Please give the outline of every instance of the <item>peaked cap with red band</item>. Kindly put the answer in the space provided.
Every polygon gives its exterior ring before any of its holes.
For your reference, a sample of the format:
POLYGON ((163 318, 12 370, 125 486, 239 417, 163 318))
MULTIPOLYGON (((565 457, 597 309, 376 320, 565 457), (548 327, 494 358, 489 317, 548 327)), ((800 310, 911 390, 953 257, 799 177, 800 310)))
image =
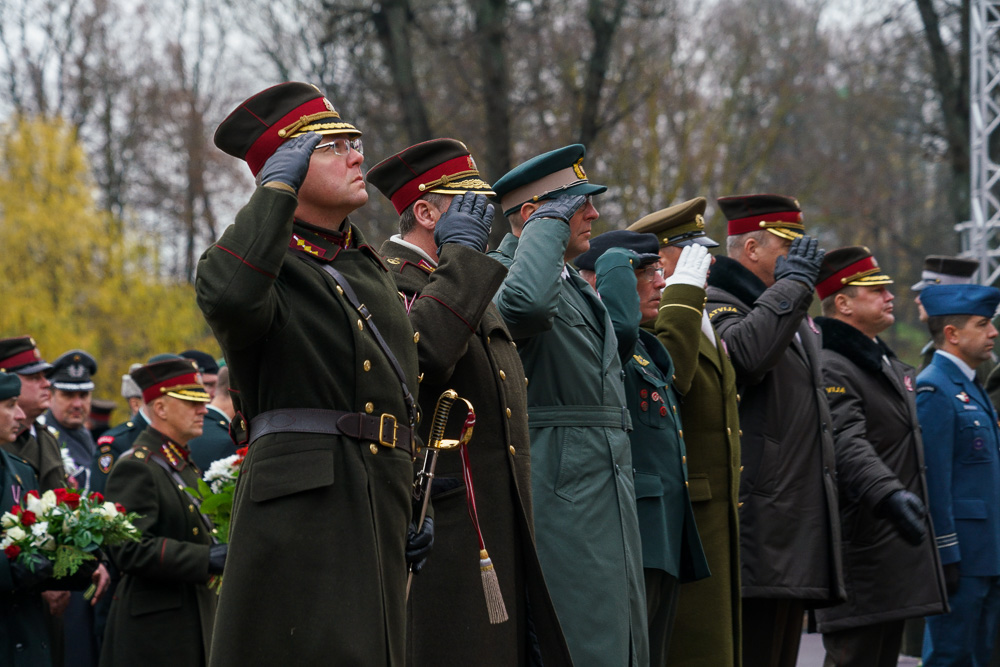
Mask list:
POLYGON ((181 400, 199 402, 209 402, 211 398, 204 388, 196 363, 192 360, 180 358, 149 363, 129 373, 142 390, 143 401, 147 403, 161 396, 170 396, 181 400))
POLYGON ((373 166, 368 172, 367 180, 392 202, 397 212, 401 214, 415 201, 427 193, 450 194, 461 194, 471 191, 490 196, 495 194, 490 185, 483 180, 469 151, 463 143, 453 139, 443 138, 423 142, 407 148, 373 166))
POLYGON ((850 246, 831 251, 826 254, 822 263, 816 286, 817 295, 822 300, 848 285, 863 286, 887 285, 895 282, 887 275, 882 273, 875 259, 868 248, 863 246, 850 246))
POLYGON ((0 371, 22 375, 29 375, 50 369, 53 366, 42 358, 34 340, 29 336, 22 336, 0 340, 0 371))
POLYGON ((217 128, 214 138, 215 145, 226 153, 246 161, 255 176, 267 160, 284 141, 311 131, 323 135, 346 134, 359 137, 362 133, 353 125, 344 121, 331 103, 315 85, 298 82, 286 82, 267 89, 251 97, 238 106, 217 128))
POLYGON ((801 208, 797 200, 793 198, 774 194, 754 194, 719 198, 717 202, 728 221, 728 236, 734 236, 764 229, 779 237, 793 240, 805 234, 801 208))

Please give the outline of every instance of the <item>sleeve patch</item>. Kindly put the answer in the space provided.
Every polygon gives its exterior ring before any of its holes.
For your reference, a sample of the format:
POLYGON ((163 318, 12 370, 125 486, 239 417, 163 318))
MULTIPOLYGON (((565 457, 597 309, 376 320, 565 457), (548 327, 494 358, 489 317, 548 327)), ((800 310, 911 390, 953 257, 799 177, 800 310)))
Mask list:
POLYGON ((936 387, 932 385, 926 385, 917 387, 916 393, 932 392, 936 392, 936 387))
POLYGON ((827 394, 846 394, 846 388, 842 386, 829 386, 824 388, 827 394))
POLYGON ((717 314, 728 312, 739 313, 740 311, 735 307, 726 305, 728 306, 721 306, 709 312, 709 320, 713 319, 717 314))

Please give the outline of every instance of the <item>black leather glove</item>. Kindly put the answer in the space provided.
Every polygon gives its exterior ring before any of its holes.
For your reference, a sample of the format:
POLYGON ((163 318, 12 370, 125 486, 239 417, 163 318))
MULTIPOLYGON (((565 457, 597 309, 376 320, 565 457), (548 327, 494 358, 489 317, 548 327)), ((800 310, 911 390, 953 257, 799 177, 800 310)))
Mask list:
POLYGON ((309 132, 303 135, 290 139, 281 144, 273 154, 267 160, 259 173, 261 185, 274 181, 286 184, 297 191, 306 177, 313 149, 321 142, 321 136, 314 132, 309 132))
POLYGON ((209 566, 208 568, 209 574, 221 574, 223 573, 228 551, 228 544, 215 544, 210 547, 209 558, 209 566))
POLYGON ((546 200, 531 214, 525 224, 540 218, 550 218, 560 220, 568 224, 569 220, 586 202, 586 195, 561 195, 554 199, 546 200))
POLYGON ((775 280, 790 278, 806 284, 812 289, 815 285, 826 250, 818 248, 818 240, 808 236, 802 236, 792 241, 787 256, 777 258, 774 274, 775 280))
POLYGON ((39 584, 53 575, 53 563, 48 559, 39 555, 29 555, 27 558, 31 563, 24 563, 22 558, 11 561, 9 566, 11 579, 15 590, 30 588, 39 584))
POLYGON ((913 545, 919 545, 925 537, 926 529, 923 519, 926 513, 925 507, 921 500, 914 494, 904 489, 900 489, 892 493, 880 502, 874 510, 877 517, 889 519, 906 541, 913 545))
POLYGON ((419 573, 433 547, 434 533, 434 523, 432 518, 428 516, 424 519, 422 528, 418 534, 415 522, 411 522, 407 534, 407 542, 405 554, 406 561, 410 566, 412 572, 419 573))
POLYGON ((946 586, 946 590, 949 597, 954 595, 958 591, 960 580, 960 562, 956 562, 944 565, 943 566, 943 572, 946 586))
POLYGON ((494 210, 484 195, 473 192, 468 192, 455 196, 446 212, 437 221, 434 231, 434 238, 440 256, 442 247, 449 243, 455 243, 482 252, 486 250, 491 225, 494 215, 494 210))

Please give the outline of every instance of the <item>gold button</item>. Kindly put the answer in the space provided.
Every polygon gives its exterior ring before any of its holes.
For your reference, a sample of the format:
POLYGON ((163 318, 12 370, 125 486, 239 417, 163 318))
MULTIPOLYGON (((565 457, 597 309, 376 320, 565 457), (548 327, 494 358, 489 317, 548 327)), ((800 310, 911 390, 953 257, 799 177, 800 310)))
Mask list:
POLYGON ((515 455, 516 451, 514 446, 510 445, 512 446, 509 446, 509 450, 511 454, 511 455, 515 455))
POLYGON ((683 430, 681 429, 678 430, 679 437, 683 438, 683 430))
POLYGON ((488 335, 486 340, 487 344, 490 344, 491 340, 491 339, 488 335))
POLYGON ((689 482, 687 481, 685 481, 685 487, 689 487, 689 482))
POLYGON ((240 427, 242 430, 246 430, 246 424, 244 420, 242 418, 240 422, 240 427))
POLYGON ((517 347, 516 342, 512 341, 511 340, 512 346, 516 349, 517 347))
POLYGON ((742 464, 740 467, 740 472, 742 473, 744 469, 744 467, 742 464))
POLYGON ((365 409, 366 413, 370 414, 373 412, 374 408, 373 403, 368 401, 365 405, 365 409))
POLYGON ((504 371, 502 370, 499 371, 499 377, 502 379, 500 380, 505 380, 506 376, 504 371))
POLYGON ((360 319, 358 319, 357 322, 357 326, 359 330, 363 330, 363 321, 360 319))
POLYGON ((370 450, 373 454, 377 454, 378 452, 378 447, 375 443, 371 443, 370 446, 370 450))
POLYGON ((736 397, 737 402, 740 402, 741 398, 740 394, 737 394, 736 397))
POLYGON ((676 405, 672 405, 672 409, 675 414, 677 413, 677 409, 676 405))
POLYGON ((672 375, 672 381, 676 381, 676 375, 672 375))
POLYGON ((418 376, 418 385, 420 382, 421 384, 424 377, 424 373, 420 373, 418 376))
POLYGON ((742 436, 743 432, 742 433, 742 429, 739 429, 738 434, 740 436, 742 436))
POLYGON ((363 368, 365 372, 370 371, 371 367, 371 363, 370 360, 365 359, 363 363, 363 368))
POLYGON ((528 377, 524 377, 525 387, 527 387, 529 383, 529 381, 528 377))
POLYGON ((741 507, 745 504, 742 502, 738 502, 738 508, 743 508, 741 507))
POLYGON ((727 427, 727 435, 731 435, 732 431, 731 432, 731 428, 727 427))
POLYGON ((199 534, 199 530, 198 527, 193 527, 192 530, 193 534, 197 536, 199 534))
POLYGON ((420 336, 419 332, 415 332, 413 336, 413 340, 415 344, 416 343, 419 342, 420 336))
POLYGON ((336 292, 337 290, 338 294, 343 295, 344 293, 344 291, 340 285, 337 285, 336 288, 336 292))
POLYGON ((512 413, 509 407, 506 410, 506 415, 509 419, 511 417, 512 413))
POLYGON ((195 508, 193 504, 189 504, 189 511, 193 513, 195 508))
POLYGON ((182 491, 184 491, 184 488, 186 488, 182 485, 178 485, 178 489, 182 491))
POLYGON ((682 464, 686 464, 686 455, 682 455, 682 464))
POLYGON ((211 532, 216 535, 218 534, 218 530, 217 528, 213 528, 211 532))

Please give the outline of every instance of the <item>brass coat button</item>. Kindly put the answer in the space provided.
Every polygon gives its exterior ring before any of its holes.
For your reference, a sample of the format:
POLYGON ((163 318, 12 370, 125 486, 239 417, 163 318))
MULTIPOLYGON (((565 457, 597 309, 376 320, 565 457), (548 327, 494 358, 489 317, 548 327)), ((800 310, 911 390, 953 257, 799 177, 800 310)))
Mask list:
POLYGON ((357 322, 357 326, 359 330, 363 330, 363 321, 360 319, 358 319, 357 322))
POLYGON ((732 433, 731 428, 729 427, 727 427, 727 435, 731 435, 732 433))
POLYGON ((509 419, 511 417, 512 413, 509 407, 506 410, 506 415, 509 419))
POLYGON ((366 413, 370 414, 373 412, 374 408, 373 403, 368 401, 365 405, 365 409, 366 413))
POLYGON ((378 447, 375 443, 371 443, 370 446, 370 450, 373 454, 377 454, 378 452, 378 447))
POLYGON ((413 340, 415 344, 416 343, 419 342, 420 336, 419 332, 415 332, 413 336, 413 340))
POLYGON ((505 380, 506 376, 504 371, 502 370, 499 371, 499 377, 502 379, 500 380, 505 380))
POLYGON ((509 450, 511 455, 515 455, 516 451, 514 446, 510 445, 512 446, 509 446, 509 450))
POLYGON ((193 533, 196 537, 199 533, 199 531, 198 527, 193 527, 192 530, 193 533))
POLYGON ((371 368, 371 364, 370 360, 365 359, 363 363, 363 367, 364 371, 368 372, 371 368))

